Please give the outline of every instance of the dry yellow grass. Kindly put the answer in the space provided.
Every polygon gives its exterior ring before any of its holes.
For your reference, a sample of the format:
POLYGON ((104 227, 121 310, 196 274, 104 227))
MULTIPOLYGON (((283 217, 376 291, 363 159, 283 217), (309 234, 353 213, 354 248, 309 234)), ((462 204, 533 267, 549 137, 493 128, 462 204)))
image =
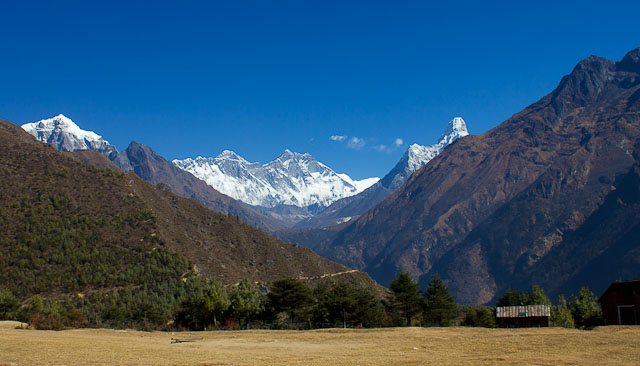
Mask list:
POLYGON ((590 332, 555 328, 542 329, 405 328, 362 330, 266 331, 202 332, 177 333, 82 329, 61 331, 40 331, 15 329, 15 323, 0 322, 0 365, 166 365, 425 365, 640 365, 640 327, 602 327, 590 332), (195 342, 171 344, 171 337, 182 338, 203 338, 195 342))

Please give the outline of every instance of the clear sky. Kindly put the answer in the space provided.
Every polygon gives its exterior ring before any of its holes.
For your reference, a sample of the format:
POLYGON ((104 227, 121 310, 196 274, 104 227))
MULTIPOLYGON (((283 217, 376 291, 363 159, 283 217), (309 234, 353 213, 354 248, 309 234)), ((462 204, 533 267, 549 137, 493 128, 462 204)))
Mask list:
POLYGON ((224 149, 234 150, 248 160, 266 163, 286 149, 309 153, 322 162, 357 179, 384 175, 392 168, 410 143, 433 144, 453 116, 464 117, 472 134, 485 132, 551 91, 578 61, 592 54, 618 61, 628 51, 640 45, 640 1, 518 1, 496 2, 424 1, 201 1, 35 1, 3 1, 0 5, 0 118, 21 124, 63 113, 85 129, 95 131, 122 150, 133 140, 147 144, 168 159, 217 155, 224 149))

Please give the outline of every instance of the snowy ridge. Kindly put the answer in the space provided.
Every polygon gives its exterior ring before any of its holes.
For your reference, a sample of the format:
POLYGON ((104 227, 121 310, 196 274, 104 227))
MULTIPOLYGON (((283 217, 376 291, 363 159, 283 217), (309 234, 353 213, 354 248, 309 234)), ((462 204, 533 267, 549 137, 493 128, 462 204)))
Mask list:
POLYGON ((291 205, 301 207, 315 206, 324 207, 339 199, 357 194, 377 182, 379 178, 370 178, 359 181, 355 181, 345 174, 337 174, 330 168, 314 159, 311 155, 307 154, 294 153, 287 149, 276 159, 263 165, 259 163, 251 163, 233 152, 226 150, 214 158, 198 157, 194 159, 174 160, 174 164, 198 177, 217 190, 234 198, 252 205, 271 208, 280 205, 291 205))
POLYGON ((63 151, 92 150, 100 152, 108 156, 111 154, 117 154, 117 150, 114 146, 110 144, 99 135, 91 131, 83 130, 70 119, 61 114, 54 117, 36 122, 25 124, 21 126, 25 131, 37 138, 41 142, 48 143, 63 151))
POLYGON ((411 145, 397 164, 381 181, 384 186, 394 191, 405 183, 411 174, 425 165, 439 154, 449 145, 459 139, 469 134, 465 121, 460 117, 455 117, 449 122, 445 131, 434 145, 426 146, 415 144, 411 145))

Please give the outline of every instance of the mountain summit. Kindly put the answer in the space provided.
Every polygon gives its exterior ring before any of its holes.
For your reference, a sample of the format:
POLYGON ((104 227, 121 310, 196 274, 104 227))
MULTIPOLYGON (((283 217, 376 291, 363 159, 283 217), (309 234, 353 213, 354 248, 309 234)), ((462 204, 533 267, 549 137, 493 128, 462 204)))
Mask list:
POLYGON ((286 149, 282 154, 272 161, 263 165, 259 163, 250 163, 236 153, 227 150, 214 158, 208 158, 198 157, 194 159, 174 160, 174 164, 200 178, 219 191, 251 205, 271 208, 283 205, 302 207, 324 207, 341 198, 355 195, 377 182, 379 178, 371 178, 359 181, 355 181, 345 174, 338 174, 327 166, 319 162, 309 154, 296 153, 286 149))
POLYGON ((380 182, 386 188, 393 191, 399 188, 405 183, 409 176, 422 167, 439 154, 449 145, 458 139, 469 135, 465 121, 460 117, 454 117, 448 124, 443 135, 441 135, 436 144, 427 146, 415 144, 411 145, 397 164, 380 182))
MULTIPOLYGON (((164 183, 175 193, 183 197, 196 199, 215 212, 230 213, 238 216, 251 225, 270 232, 280 228, 279 224, 272 219, 256 211, 250 207, 219 192, 191 174, 177 167, 172 163, 159 155, 149 147, 143 144, 132 142, 126 150, 119 152, 98 134, 82 129, 70 119, 61 114, 55 117, 21 125, 24 130, 42 142, 51 144, 59 150, 73 152, 75 157, 89 165, 97 165, 100 160, 91 155, 78 155, 86 151, 95 151, 103 154, 123 172, 134 172, 141 178, 153 184, 164 183)), ((238 160, 249 163, 231 151, 225 151, 220 155, 229 161, 238 160)))
POLYGON ((35 137, 42 142, 48 143, 63 151, 93 150, 101 153, 111 159, 117 155, 117 150, 114 146, 110 144, 99 135, 91 131, 87 131, 82 129, 71 120, 62 114, 60 114, 54 117, 27 124, 21 126, 24 130, 35 137))
POLYGON ((640 48, 629 52, 619 63, 593 56, 578 63, 570 74, 562 78, 554 91, 489 131, 462 139, 449 147, 416 173, 397 191, 371 210, 362 215, 336 236, 333 241, 317 249, 319 253, 365 271, 381 283, 387 284, 401 271, 406 271, 424 284, 435 274, 440 275, 459 301, 466 303, 491 303, 508 288, 523 289, 536 282, 551 296, 577 292, 581 286, 589 286, 597 293, 604 290, 609 283, 620 278, 637 278, 640 274, 640 201, 638 191, 640 144, 640 48))
MULTIPOLYGON (((359 194, 338 200, 321 212, 313 217, 301 221, 295 226, 299 228, 324 228, 333 226, 353 220, 379 203, 403 185, 413 173, 422 167, 439 154, 449 145, 461 138, 469 135, 465 121, 460 117, 455 117, 448 123, 444 132, 439 138, 436 144, 425 146, 417 144, 412 144, 392 170, 379 181, 359 194)), ((304 243, 312 247, 312 243, 304 243)))

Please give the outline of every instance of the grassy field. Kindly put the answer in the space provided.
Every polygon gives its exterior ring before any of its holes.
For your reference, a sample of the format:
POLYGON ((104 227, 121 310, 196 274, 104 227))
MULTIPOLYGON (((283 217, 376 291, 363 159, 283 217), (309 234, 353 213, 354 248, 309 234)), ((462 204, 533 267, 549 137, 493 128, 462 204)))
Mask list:
POLYGON ((539 329, 407 328, 397 328, 366 330, 346 330, 338 329, 307 331, 239 331, 174 333, 84 329, 60 331, 42 331, 15 329, 15 322, 0 322, 0 365, 183 365, 409 365, 640 365, 640 327, 604 327, 591 331, 580 331, 555 328, 539 329), (202 338, 193 342, 172 344, 171 338, 202 338))

